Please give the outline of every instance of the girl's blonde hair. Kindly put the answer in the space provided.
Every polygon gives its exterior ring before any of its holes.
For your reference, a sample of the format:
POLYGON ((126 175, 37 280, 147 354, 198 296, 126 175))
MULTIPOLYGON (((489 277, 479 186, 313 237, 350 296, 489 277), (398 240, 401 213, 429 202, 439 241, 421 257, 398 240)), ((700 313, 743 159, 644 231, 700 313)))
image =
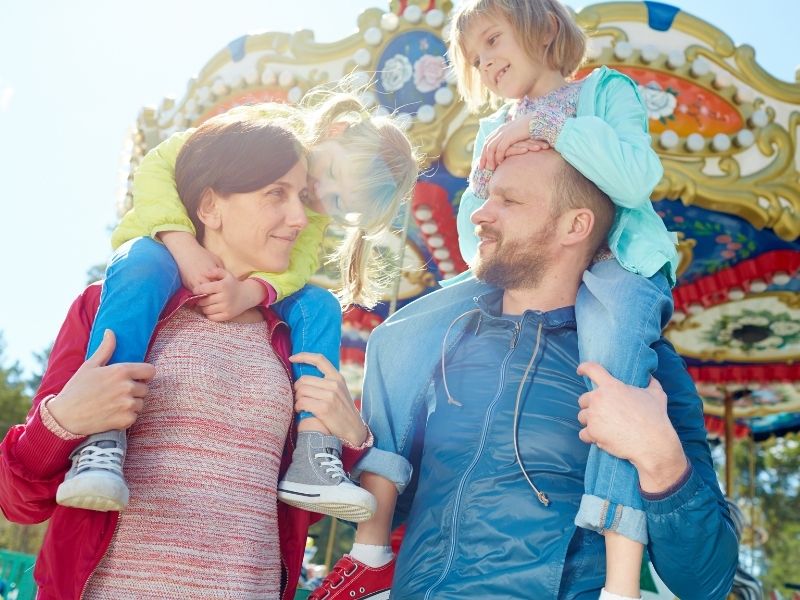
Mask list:
POLYGON ((341 303, 345 306, 356 303, 367 307, 375 306, 389 273, 373 245, 376 238, 389 229, 402 203, 410 197, 418 175, 420 161, 415 150, 393 117, 371 115, 354 92, 313 90, 305 96, 302 105, 306 112, 307 145, 311 147, 332 137, 330 132, 343 129, 334 139, 344 148, 354 186, 348 201, 365 208, 358 224, 349 226, 345 223, 346 237, 330 258, 338 263, 342 279, 342 287, 338 295, 341 303))
POLYGON ((470 110, 476 112, 487 103, 493 106, 499 105, 504 99, 498 97, 485 87, 466 54, 465 35, 468 29, 477 19, 486 17, 503 19, 510 24, 520 45, 525 49, 532 60, 544 62, 549 68, 557 70, 565 77, 571 77, 584 60, 586 45, 586 35, 574 20, 568 9, 557 0, 465 0, 454 9, 451 19, 448 54, 458 79, 458 90, 470 110), (552 38, 542 53, 537 40, 552 38))

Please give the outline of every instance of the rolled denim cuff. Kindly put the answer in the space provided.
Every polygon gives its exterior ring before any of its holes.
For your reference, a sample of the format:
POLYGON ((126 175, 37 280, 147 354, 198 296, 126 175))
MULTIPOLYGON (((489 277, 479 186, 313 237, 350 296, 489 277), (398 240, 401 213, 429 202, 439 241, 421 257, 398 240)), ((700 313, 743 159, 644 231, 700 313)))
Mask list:
POLYGON ((563 111, 559 111, 540 108, 533 112, 529 128, 529 132, 531 140, 541 140, 545 141, 554 148, 556 140, 562 129, 567 118, 563 111))
POLYGON ((577 514, 575 518, 575 524, 583 528, 599 532, 612 531, 641 544, 646 545, 648 541, 646 513, 642 510, 611 502, 607 499, 592 495, 584 494, 577 514))
POLYGON ((493 171, 489 169, 474 168, 470 178, 470 186, 475 196, 483 200, 487 199, 489 194, 488 195, 489 184, 493 171))
POLYGON ((365 455, 350 471, 351 479, 358 480, 362 472, 366 471, 381 476, 395 484, 399 494, 404 491, 411 479, 413 469, 408 460, 402 456, 373 447, 369 449, 365 455))

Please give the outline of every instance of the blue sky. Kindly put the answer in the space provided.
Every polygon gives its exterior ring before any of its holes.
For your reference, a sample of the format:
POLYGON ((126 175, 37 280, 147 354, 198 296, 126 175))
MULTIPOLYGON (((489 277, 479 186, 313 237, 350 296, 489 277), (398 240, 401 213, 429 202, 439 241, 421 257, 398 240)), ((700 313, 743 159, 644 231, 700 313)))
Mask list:
MULTIPOLYGON (((181 97, 189 78, 230 41, 246 33, 313 29, 318 41, 334 41, 356 31, 356 16, 369 6, 388 7, 382 0, 294 0, 288 3, 271 0, 229 0, 225 2, 162 0, 111 1, 105 0, 0 0, 0 206, 2 210, 0 245, 3 269, 0 291, 0 329, 6 342, 5 362, 19 361, 27 370, 36 367, 32 356, 52 342, 71 301, 86 283, 86 269, 107 259, 110 251, 109 229, 115 221, 115 205, 125 173, 121 158, 124 140, 142 107, 157 105, 165 95, 181 97)), ((793 82, 800 57, 797 26, 800 21, 800 2, 789 0, 675 0, 671 3, 716 25, 739 43, 754 45, 759 63, 776 77, 793 82)), ((567 2, 576 9, 584 4, 567 2)))

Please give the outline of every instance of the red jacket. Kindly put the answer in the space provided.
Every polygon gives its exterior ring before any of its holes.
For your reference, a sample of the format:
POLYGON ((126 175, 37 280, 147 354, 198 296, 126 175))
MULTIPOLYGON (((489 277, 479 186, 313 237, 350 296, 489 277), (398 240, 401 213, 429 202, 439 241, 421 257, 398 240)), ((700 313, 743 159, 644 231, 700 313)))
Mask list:
MULTIPOLYGON (((44 399, 59 392, 84 361, 91 326, 98 307, 101 287, 97 283, 87 288, 73 303, 56 339, 47 368, 25 424, 12 427, 0 446, 0 507, 8 520, 23 524, 35 524, 51 519, 34 570, 40 600, 79 600, 89 578, 107 550, 115 531, 119 513, 91 511, 60 506, 55 503, 56 491, 70 465, 69 456, 80 441, 64 441, 49 431, 40 420, 38 404, 44 399)), ((292 600, 298 583, 308 527, 321 516, 278 502, 278 516, 282 570, 283 600, 292 600)), ((290 341, 286 325, 269 309, 262 308, 274 348, 289 372, 290 341)), ((184 288, 172 298, 162 316, 159 326, 179 308, 196 300, 184 288)), ((292 426, 286 442, 280 470, 282 476, 289 464, 294 446, 295 432, 292 426)), ((362 452, 345 448, 342 456, 346 470, 359 459, 362 452)))

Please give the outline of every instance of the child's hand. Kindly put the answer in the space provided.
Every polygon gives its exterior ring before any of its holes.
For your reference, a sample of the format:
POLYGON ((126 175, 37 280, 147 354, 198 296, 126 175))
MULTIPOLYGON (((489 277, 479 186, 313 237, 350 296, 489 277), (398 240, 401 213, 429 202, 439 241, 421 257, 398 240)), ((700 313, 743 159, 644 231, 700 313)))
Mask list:
POLYGON ((530 140, 529 133, 529 127, 532 117, 522 117, 504 124, 488 136, 480 157, 479 167, 494 170, 506 157, 522 153, 521 146, 509 153, 509 149, 516 144, 523 142, 531 142, 525 146, 525 151, 533 151, 546 149, 550 147, 546 142, 530 140))
POLYGON ((212 274, 218 269, 223 267, 221 260, 214 254, 203 247, 192 234, 185 232, 162 232, 159 236, 177 263, 183 285, 194 294, 199 294, 198 288, 201 284, 208 283, 213 280, 212 274))
POLYGON ((260 304, 266 296, 266 290, 261 284, 250 279, 240 281, 223 268, 217 268, 210 272, 211 281, 199 285, 196 290, 196 294, 201 294, 207 296, 198 302, 198 305, 205 316, 212 321, 221 322, 236 318, 247 310, 260 304))
POLYGON ((547 142, 536 140, 525 140, 513 144, 508 148, 505 154, 506 158, 513 156, 524 154, 528 152, 535 152, 551 148, 547 142))

